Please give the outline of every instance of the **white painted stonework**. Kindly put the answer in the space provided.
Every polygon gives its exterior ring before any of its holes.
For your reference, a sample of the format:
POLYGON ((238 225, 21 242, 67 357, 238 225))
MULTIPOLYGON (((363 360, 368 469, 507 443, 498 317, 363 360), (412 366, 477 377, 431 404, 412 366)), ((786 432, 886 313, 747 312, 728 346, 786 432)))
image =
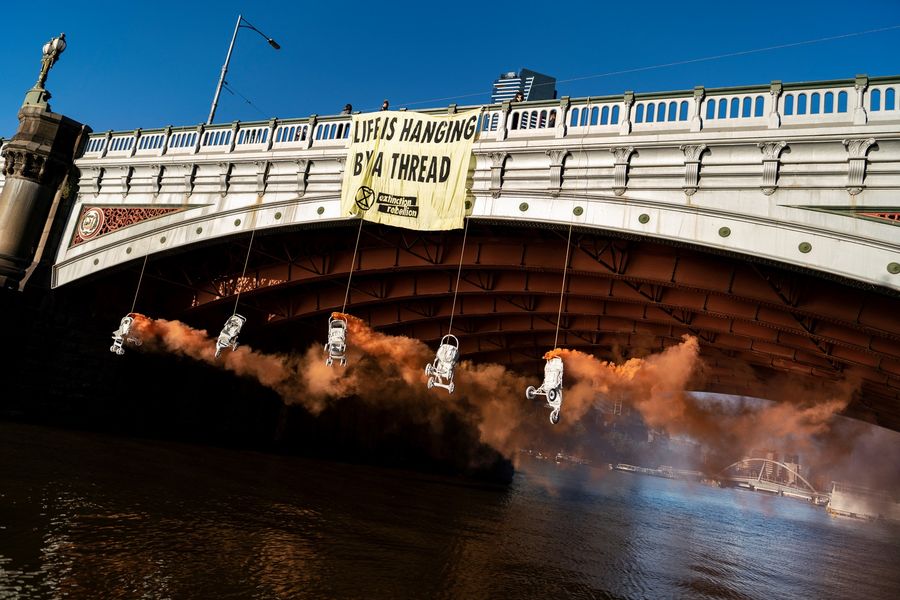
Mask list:
MULTIPOLYGON (((664 95, 654 94, 484 106, 471 190, 472 218, 566 224, 694 244, 759 257, 900 290, 900 277, 889 264, 900 263, 900 222, 851 216, 853 211, 900 212, 900 103, 887 108, 888 90, 900 91, 900 78, 859 79, 846 81, 717 90, 694 90, 664 95), (871 91, 878 90, 879 108, 873 111, 871 91), (654 121, 646 122, 653 104, 654 121)), ((81 170, 80 189, 54 268, 53 286, 60 286, 99 271, 153 253, 245 232, 352 218, 339 212, 339 194, 349 126, 348 116, 93 134, 77 166, 81 170), (71 245, 83 206, 188 208, 71 245)))

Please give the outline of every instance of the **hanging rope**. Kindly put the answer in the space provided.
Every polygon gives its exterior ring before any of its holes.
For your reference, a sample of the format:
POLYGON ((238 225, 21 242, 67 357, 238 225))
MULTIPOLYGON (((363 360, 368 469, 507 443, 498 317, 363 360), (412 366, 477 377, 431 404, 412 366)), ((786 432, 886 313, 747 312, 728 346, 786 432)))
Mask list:
POLYGON ((246 256, 244 265, 241 276, 237 283, 237 291, 234 309, 232 315, 237 314, 237 309, 240 296, 241 295, 242 285, 246 272, 248 264, 253 241, 255 234, 255 229, 252 229, 251 235, 246 256))
POLYGON ((457 276, 454 291, 450 320, 448 328, 448 335, 452 334, 452 328, 455 311, 455 307, 457 299, 459 284, 461 276, 461 272, 466 244, 466 242, 469 220, 467 217, 466 220, 464 230, 464 234, 461 251, 460 252, 460 257, 457 276))
POLYGON ((130 312, 131 313, 135 312, 136 303, 141 285, 145 269, 149 255, 149 244, 148 246, 148 250, 145 255, 137 286, 134 297, 132 306, 130 312))
POLYGON ((347 286, 343 303, 341 313, 345 313, 347 304, 349 297, 350 288, 357 255, 363 222, 362 216, 360 216, 360 223, 357 236, 350 268, 350 273, 349 273, 347 286))
POLYGON ((560 325, 564 294, 568 263, 571 245, 572 225, 570 223, 567 242, 566 256, 564 264, 564 268, 558 313, 554 343, 553 348, 557 348, 558 334, 560 325))

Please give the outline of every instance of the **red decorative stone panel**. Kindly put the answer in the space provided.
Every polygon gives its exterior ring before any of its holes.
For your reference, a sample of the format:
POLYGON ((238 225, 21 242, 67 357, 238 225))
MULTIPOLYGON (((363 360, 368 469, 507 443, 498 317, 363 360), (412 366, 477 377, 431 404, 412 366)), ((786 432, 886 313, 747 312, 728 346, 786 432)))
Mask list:
POLYGON ((881 219, 890 221, 895 223, 900 224, 900 212, 866 212, 862 213, 858 213, 859 216, 881 219))
POLYGON ((106 234, 141 222, 184 210, 182 206, 169 208, 156 206, 150 207, 119 207, 97 206, 84 206, 80 213, 70 245, 71 247, 106 234))

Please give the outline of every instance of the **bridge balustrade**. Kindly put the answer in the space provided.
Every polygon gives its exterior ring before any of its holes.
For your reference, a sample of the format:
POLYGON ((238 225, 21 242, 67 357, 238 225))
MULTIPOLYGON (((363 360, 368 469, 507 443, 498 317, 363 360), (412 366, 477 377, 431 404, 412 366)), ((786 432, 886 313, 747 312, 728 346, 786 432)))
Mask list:
POLYGON ((849 94, 848 90, 835 87, 811 89, 793 92, 785 92, 780 100, 779 108, 784 124, 789 125, 795 123, 851 122, 853 111, 855 107, 855 94, 849 94))
POLYGON ((689 127, 689 120, 694 103, 694 98, 688 99, 668 99, 641 101, 635 103, 633 120, 635 131, 659 129, 685 129, 689 127))
POLYGON ((163 133, 142 134, 138 141, 138 146, 134 156, 148 156, 157 155, 163 147, 165 143, 165 134, 163 133))
POLYGON ((308 125, 297 123, 286 123, 278 126, 275 130, 273 141, 273 147, 278 148, 291 148, 302 147, 306 145, 309 127, 308 125))
POLYGON ((511 111, 510 118, 510 126, 509 137, 513 138, 516 137, 540 135, 535 130, 541 130, 544 135, 555 136, 555 128, 560 120, 558 115, 559 109, 555 108, 549 108, 539 107, 537 108, 522 108, 511 111))
POLYGON ((621 102, 599 102, 588 100, 584 104, 572 106, 569 111, 570 115, 568 120, 570 133, 582 135, 597 133, 617 133, 620 115, 625 104, 621 102))
MULTIPOLYGON (((900 77, 858 78, 848 80, 726 88, 579 98, 426 109, 432 115, 480 109, 471 191, 474 216, 515 221, 566 223, 678 241, 763 257, 899 290, 894 173, 900 146, 895 140, 900 117, 897 95, 900 77)), ((351 115, 302 117, 93 134, 77 164, 81 172, 78 211, 95 205, 114 214, 160 207, 171 211, 135 226, 79 238, 79 213, 74 213, 66 226, 71 243, 59 252, 55 286, 135 258, 136 252, 173 248, 249 230, 343 218, 339 197, 346 150, 353 135, 351 115)))
POLYGON ((897 119, 900 114, 900 103, 897 102, 897 93, 900 88, 898 85, 880 85, 878 86, 873 86, 869 95, 870 100, 868 105, 869 115, 872 120, 880 120, 897 119))
POLYGON ((703 102, 705 106, 701 111, 705 119, 704 127, 764 126, 772 106, 771 94, 754 93, 756 94, 740 94, 712 95, 705 98, 703 102))
MULTIPOLYGON (((481 106, 483 113, 479 124, 480 138, 485 141, 511 139, 534 139, 592 135, 615 136, 627 134, 751 128, 828 123, 860 124, 857 109, 866 108, 867 120, 883 121, 900 118, 900 102, 897 98, 898 84, 890 82, 865 85, 859 94, 853 82, 814 87, 804 84, 775 93, 775 87, 709 90, 702 93, 638 94, 628 106, 629 96, 579 99, 481 106)), ((266 123, 257 122, 95 134, 89 139, 83 157, 88 158, 230 153, 255 150, 278 150, 316 148, 342 148, 348 146, 352 124, 350 117, 342 115, 273 121, 266 123)), ((431 109, 424 112, 439 114, 444 109, 431 109)))
POLYGON ((112 136, 109 142, 109 148, 107 152, 107 156, 114 157, 124 157, 131 156, 135 138, 135 135, 133 134, 119 135, 112 136))

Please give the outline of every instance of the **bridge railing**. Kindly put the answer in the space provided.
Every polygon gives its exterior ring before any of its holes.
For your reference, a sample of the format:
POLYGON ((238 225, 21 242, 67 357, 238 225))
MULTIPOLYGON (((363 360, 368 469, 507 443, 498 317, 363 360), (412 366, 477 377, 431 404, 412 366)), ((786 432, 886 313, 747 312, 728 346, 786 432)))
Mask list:
MULTIPOLYGON (((480 109, 479 134, 484 141, 626 135, 635 134, 710 130, 774 128, 810 124, 859 124, 900 119, 900 77, 868 78, 861 76, 853 80, 793 84, 714 89, 697 88, 693 91, 596 97, 462 107, 458 110, 480 109)), ((315 148, 345 148, 349 142, 352 124, 349 116, 342 115, 321 117, 314 115, 309 118, 195 126, 92 134, 85 150, 83 158, 121 158, 172 155, 200 155, 315 148)), ((445 113, 447 108, 423 110, 431 114, 445 113)))

